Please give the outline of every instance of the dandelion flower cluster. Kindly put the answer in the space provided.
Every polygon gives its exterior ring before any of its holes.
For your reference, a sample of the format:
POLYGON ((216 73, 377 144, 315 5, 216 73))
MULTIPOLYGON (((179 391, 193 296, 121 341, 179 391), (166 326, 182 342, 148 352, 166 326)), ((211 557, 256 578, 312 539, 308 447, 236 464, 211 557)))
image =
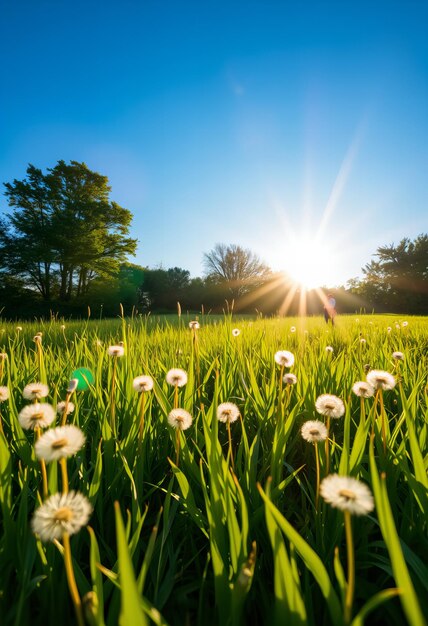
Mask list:
POLYGON ((31 400, 37 400, 46 397, 49 393, 49 389, 47 385, 42 383, 32 383, 25 386, 22 393, 24 399, 31 400))
POLYGON ((76 534, 81 528, 87 524, 92 511, 92 506, 86 497, 82 493, 71 491, 67 494, 61 493, 57 493, 48 498, 35 512, 31 524, 33 533, 37 534, 43 542, 52 541, 56 539, 61 539, 66 532, 69 535, 76 534))
POLYGON ((319 414, 327 416, 333 418, 339 418, 343 416, 345 412, 345 407, 343 401, 335 395, 327 394, 323 394, 316 399, 315 406, 316 410, 319 414))
POLYGON ((68 415, 74 412, 75 408, 74 404, 75 403, 62 401, 57 404, 56 409, 57 413, 62 416, 66 409, 66 414, 68 415))
POLYGON ((396 384, 395 377, 391 374, 385 371, 379 370, 372 370, 367 373, 366 379, 368 383, 374 387, 375 389, 390 390, 394 388, 396 384))
POLYGON ((82 447, 85 441, 85 437, 83 433, 78 427, 71 425, 63 426, 47 430, 35 444, 35 452, 37 457, 48 462, 55 461, 60 459, 69 457, 77 453, 82 447))
POLYGON ((218 421, 225 423, 232 423, 236 421, 239 417, 240 413, 239 408, 233 403, 229 402, 225 402, 218 405, 217 412, 217 417, 218 421))
POLYGON ((280 350, 282 351, 277 351, 274 356, 275 362, 281 366, 284 367, 292 367, 294 363, 295 359, 294 354, 290 352, 285 350, 280 350))
POLYGON ((18 416, 19 422, 22 428, 26 430, 33 430, 36 428, 45 428, 51 425, 55 418, 55 410, 50 404, 44 403, 33 403, 35 404, 28 405, 21 410, 18 416))
POLYGON ((352 390, 354 394, 360 397, 368 398, 373 396, 375 390, 373 386, 367 382, 362 381, 358 381, 352 386, 352 390))
POLYGON ((293 385, 297 383, 297 376, 291 373, 286 373, 283 377, 283 381, 284 383, 289 385, 293 385))
POLYGON ((109 346, 108 351, 107 350, 109 356, 120 357, 124 356, 125 350, 123 346, 124 345, 111 345, 113 346, 109 346))
POLYGON ((10 395, 10 394, 9 390, 7 386, 0 386, 0 402, 3 402, 9 399, 10 395))
POLYGON ((133 381, 133 389, 138 392, 144 392, 149 391, 153 389, 154 383, 153 378, 147 375, 143 375, 136 377, 133 381))
POLYGON ((187 411, 181 408, 177 408, 172 410, 168 415, 168 423, 174 428, 182 431, 188 429, 192 424, 192 418, 191 414, 187 411))
POLYGON ((324 441, 327 439, 328 433, 327 429, 324 423, 318 420, 309 420, 304 423, 301 429, 301 434, 304 440, 311 442, 315 442, 324 441))
POLYGON ((187 374, 184 370, 177 368, 173 368, 168 371, 166 375, 166 381, 168 384, 180 387, 184 386, 187 382, 188 379, 187 374))
POLYGON ((324 500, 332 506, 343 511, 348 511, 352 514, 357 515, 365 515, 371 512, 374 508, 374 500, 371 492, 367 485, 351 477, 343 476, 333 474, 328 476, 321 482, 320 489, 320 493, 324 500))

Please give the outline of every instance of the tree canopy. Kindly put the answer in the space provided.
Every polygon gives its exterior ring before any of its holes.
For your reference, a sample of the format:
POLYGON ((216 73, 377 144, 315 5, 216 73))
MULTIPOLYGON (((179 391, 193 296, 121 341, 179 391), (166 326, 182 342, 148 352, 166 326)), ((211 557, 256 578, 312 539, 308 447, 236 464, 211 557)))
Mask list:
POLYGON ((270 273, 270 268, 260 260, 258 256, 250 250, 235 244, 216 244, 214 248, 209 252, 204 254, 203 261, 206 273, 206 277, 215 282, 222 284, 226 283, 233 297, 238 297, 261 284, 267 277, 270 273))
POLYGON ((63 301, 86 294, 92 279, 115 274, 128 255, 135 253, 136 241, 128 236, 132 213, 109 199, 110 188, 107 177, 92 171, 83 163, 72 161, 68 164, 62 160, 45 172, 29 164, 26 179, 5 184, 5 194, 13 211, 0 221, 0 271, 21 278, 28 288, 38 290, 45 301, 57 298, 63 301))

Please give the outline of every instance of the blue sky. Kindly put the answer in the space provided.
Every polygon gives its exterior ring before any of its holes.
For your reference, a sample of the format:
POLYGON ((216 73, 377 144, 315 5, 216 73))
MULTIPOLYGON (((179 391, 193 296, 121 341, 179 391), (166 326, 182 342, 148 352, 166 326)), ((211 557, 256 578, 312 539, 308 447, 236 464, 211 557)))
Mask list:
MULTIPOLYGON (((28 162, 45 169, 61 159, 81 161, 110 178, 113 199, 133 212, 132 235, 139 240, 137 256, 131 260, 144 266, 183 267, 196 276, 203 274, 202 255, 219 242, 240 244, 253 250, 274 269, 294 271, 303 265, 331 286, 358 275, 377 247, 428 231, 428 2, 236 2, 132 1, 102 2, 1 0, 0 45, 2 64, 0 91, 0 182, 24 177, 28 162)), ((5 199, 0 196, 0 209, 7 211, 5 199)))

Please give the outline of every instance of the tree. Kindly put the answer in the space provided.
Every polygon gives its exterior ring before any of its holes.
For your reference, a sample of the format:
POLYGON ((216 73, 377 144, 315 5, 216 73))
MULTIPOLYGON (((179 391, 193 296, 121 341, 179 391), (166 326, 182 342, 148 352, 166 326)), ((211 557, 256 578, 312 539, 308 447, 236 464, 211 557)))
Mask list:
POLYGON ((190 272, 181 268, 176 267, 165 270, 160 268, 156 269, 146 269, 143 276, 143 281, 140 290, 144 299, 149 307, 155 309, 163 309, 172 310, 176 308, 177 302, 182 300, 190 283, 190 272))
POLYGON ((248 249, 245 249, 238 245, 232 244, 227 245, 223 244, 217 244, 209 253, 205 253, 203 259, 206 277, 216 283, 221 284, 226 284, 230 292, 233 297, 238 297, 259 286, 265 281, 270 273, 269 267, 262 262, 257 255, 248 249))
POLYGON ((363 296, 365 300, 385 310, 389 310, 413 312, 426 312, 428 308, 428 235, 422 233, 413 241, 408 238, 402 239, 397 245, 393 244, 379 247, 375 255, 377 259, 373 260, 362 269, 365 278, 357 284, 352 285, 352 292, 363 296))
POLYGON ((9 205, 14 211, 2 220, 0 226, 0 271, 21 277, 27 285, 39 291, 43 299, 49 301, 55 295, 61 300, 68 300, 73 296, 86 295, 91 281, 96 277, 112 275, 118 272, 120 264, 125 262, 127 255, 135 252, 136 240, 129 238, 128 234, 132 213, 109 199, 110 188, 107 177, 92 171, 83 163, 72 161, 68 164, 61 160, 45 174, 39 169, 30 164, 27 169, 27 178, 4 184, 9 205))

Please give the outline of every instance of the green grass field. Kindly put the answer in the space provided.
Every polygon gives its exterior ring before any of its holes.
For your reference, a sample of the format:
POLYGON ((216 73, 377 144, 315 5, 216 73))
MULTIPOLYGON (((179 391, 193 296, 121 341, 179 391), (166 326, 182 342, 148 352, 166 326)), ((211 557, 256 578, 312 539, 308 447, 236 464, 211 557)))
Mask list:
MULTIPOLYGON (((189 329, 190 317, 124 319, 80 322, 1 323, 0 406, 2 429, 0 436, 0 623, 4 626, 60 624, 207 626, 221 625, 354 626, 377 624, 423 626, 428 614, 427 520, 428 514, 428 318, 388 316, 339 316, 335 329, 319 318, 241 319, 226 315, 222 317, 199 316, 200 329, 189 329), (19 414, 35 402, 23 396, 24 386, 44 382, 50 390, 40 401, 56 407, 61 400, 76 405, 65 421, 81 428, 86 440, 82 448, 66 460, 41 463, 34 448, 43 428, 23 430, 19 414), (48 496, 69 490, 84 494, 93 507, 87 525, 46 542, 33 532, 32 519, 48 496), (327 503, 317 486, 329 473, 352 477, 367 485, 374 497, 374 507, 365 515, 352 515, 327 503), (364 400, 352 391, 353 385, 375 369, 392 374, 395 385, 364 400), (317 412, 316 400, 325 393, 339 397, 344 403, 344 414, 332 419, 317 412), (301 427, 308 420, 321 420, 328 427, 328 442, 311 443, 302 438, 301 427), (167 417, 177 406, 191 414, 193 422, 186 430, 172 428, 167 417), (232 423, 217 420, 217 406, 225 401, 237 405, 240 416, 232 423), (187 372, 187 383, 180 387, 165 381, 171 367, 187 372), (142 374, 153 377, 153 389, 138 394, 132 381, 142 374), (284 349, 295 355, 292 367, 280 366, 273 356, 284 349), (86 368, 75 392, 66 392, 74 371, 86 368), (124 356, 110 356, 108 348, 123 343, 124 356), (282 381, 285 373, 296 375, 296 385, 282 381)), ((65 505, 54 519, 57 526, 74 519, 65 505)), ((359 503, 351 488, 339 495, 349 504, 359 503)), ((50 427, 61 423, 60 414, 50 427)))

